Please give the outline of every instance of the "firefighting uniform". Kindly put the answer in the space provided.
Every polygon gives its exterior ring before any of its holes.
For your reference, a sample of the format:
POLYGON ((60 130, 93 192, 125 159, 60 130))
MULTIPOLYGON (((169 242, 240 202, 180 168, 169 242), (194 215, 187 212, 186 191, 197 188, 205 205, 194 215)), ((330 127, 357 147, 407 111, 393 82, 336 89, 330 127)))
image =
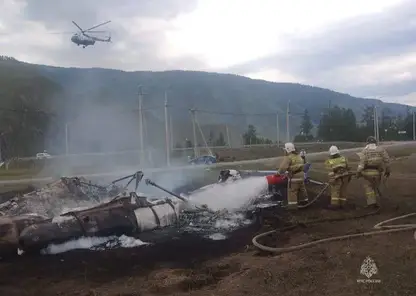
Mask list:
POLYGON ((378 146, 375 144, 369 144, 363 150, 360 154, 360 161, 357 169, 357 173, 358 177, 362 176, 364 180, 364 188, 368 207, 369 206, 377 204, 377 197, 379 193, 379 188, 381 181, 383 171, 388 174, 390 173, 390 161, 389 156, 386 150, 382 147, 378 146))
POLYGON ((286 171, 288 172, 289 178, 287 194, 288 198, 288 209, 297 209, 298 202, 308 202, 308 196, 304 182, 304 174, 303 170, 304 166, 304 161, 301 156, 296 153, 292 152, 285 156, 279 168, 278 172, 282 173, 286 171))
POLYGON ((328 174, 331 193, 331 205, 336 207, 345 205, 347 198, 347 191, 348 185, 352 177, 348 175, 349 171, 349 167, 347 158, 338 154, 330 158, 325 161, 325 165, 329 172, 328 174))

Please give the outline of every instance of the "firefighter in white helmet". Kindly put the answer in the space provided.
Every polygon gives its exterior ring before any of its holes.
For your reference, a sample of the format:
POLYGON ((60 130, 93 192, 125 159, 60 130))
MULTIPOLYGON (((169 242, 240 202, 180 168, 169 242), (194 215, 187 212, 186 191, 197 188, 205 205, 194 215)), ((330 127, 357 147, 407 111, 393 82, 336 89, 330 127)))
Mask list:
POLYGON ((304 204, 308 202, 308 197, 304 182, 304 175, 303 171, 304 167, 304 162, 302 158, 298 153, 295 148, 294 144, 289 142, 290 143, 285 143, 284 148, 285 155, 283 160, 281 163, 277 173, 280 174, 288 173, 289 182, 288 183, 288 210, 297 209, 298 203, 304 204))
POLYGON ((348 161, 346 157, 341 155, 338 147, 333 145, 329 149, 329 158, 326 160, 325 165, 329 172, 328 174, 329 178, 329 183, 331 191, 331 202, 328 208, 331 209, 337 209, 341 208, 346 205, 347 199, 347 191, 348 185, 351 179, 351 175, 349 169, 348 161))

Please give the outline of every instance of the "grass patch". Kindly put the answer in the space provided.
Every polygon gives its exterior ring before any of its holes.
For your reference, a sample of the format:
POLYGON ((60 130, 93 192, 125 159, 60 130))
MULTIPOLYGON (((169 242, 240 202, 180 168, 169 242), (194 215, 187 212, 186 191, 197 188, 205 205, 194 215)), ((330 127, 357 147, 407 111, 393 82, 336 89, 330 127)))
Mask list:
POLYGON ((0 170, 0 177, 7 176, 31 176, 40 173, 40 170, 36 169, 11 169, 7 170, 0 170))
POLYGON ((11 169, 7 170, 4 169, 0 170, 0 181, 26 179, 36 177, 45 177, 45 176, 41 174, 41 170, 37 169, 11 169))
POLYGON ((4 184, 0 185, 0 194, 6 193, 12 191, 22 191, 27 189, 28 188, 28 184, 4 184))

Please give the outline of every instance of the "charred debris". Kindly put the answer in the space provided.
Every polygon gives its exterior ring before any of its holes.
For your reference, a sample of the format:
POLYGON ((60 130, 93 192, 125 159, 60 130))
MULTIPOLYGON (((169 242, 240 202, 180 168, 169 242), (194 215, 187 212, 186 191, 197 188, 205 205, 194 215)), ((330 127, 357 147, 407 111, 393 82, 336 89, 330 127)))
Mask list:
POLYGON ((95 184, 81 177, 65 177, 42 188, 0 204, 0 257, 16 254, 18 249, 23 250, 25 254, 38 253, 50 244, 58 244, 84 237, 104 237, 125 235, 141 239, 151 239, 157 236, 158 232, 169 238, 190 232, 205 236, 220 232, 215 225, 219 219, 233 219, 226 232, 238 229, 245 225, 253 225, 253 215, 247 215, 246 211, 237 217, 234 212, 232 218, 227 211, 219 211, 215 212, 202 205, 198 206, 181 196, 168 190, 148 179, 145 183, 165 191, 170 197, 156 198, 151 198, 137 194, 137 189, 144 176, 143 172, 139 171, 133 174, 118 179, 105 186, 95 184), (134 184, 134 191, 128 191, 129 186, 134 184), (123 181, 127 181, 126 185, 119 185, 123 181), (64 209, 73 209, 68 211, 64 209))

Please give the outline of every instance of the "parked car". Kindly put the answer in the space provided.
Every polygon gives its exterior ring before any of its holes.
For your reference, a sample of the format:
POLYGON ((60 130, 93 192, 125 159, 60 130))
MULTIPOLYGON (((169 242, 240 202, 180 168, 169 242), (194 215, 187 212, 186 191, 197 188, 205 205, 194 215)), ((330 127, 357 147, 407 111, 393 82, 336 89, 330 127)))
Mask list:
POLYGON ((206 164, 204 165, 209 165, 217 162, 216 158, 214 156, 210 155, 203 155, 193 159, 189 159, 188 162, 190 164, 197 165, 206 164))
POLYGON ((37 153, 36 155, 36 159, 48 159, 52 157, 52 156, 45 151, 41 153, 37 153))

